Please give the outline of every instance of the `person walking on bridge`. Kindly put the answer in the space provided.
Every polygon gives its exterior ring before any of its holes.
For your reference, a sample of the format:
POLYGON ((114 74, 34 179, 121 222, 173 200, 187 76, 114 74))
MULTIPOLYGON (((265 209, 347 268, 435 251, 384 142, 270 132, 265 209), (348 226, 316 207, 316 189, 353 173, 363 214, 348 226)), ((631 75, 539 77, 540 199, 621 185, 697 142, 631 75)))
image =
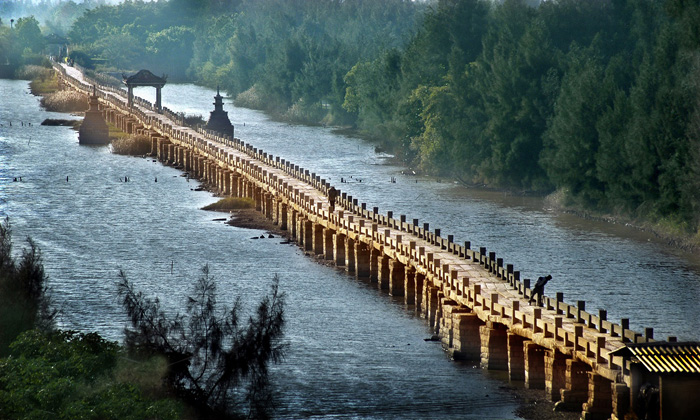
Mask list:
POLYGON ((332 212, 334 212, 335 205, 335 201, 337 197, 338 193, 336 189, 332 186, 331 186, 328 191, 327 193, 329 202, 330 210, 332 212))
POLYGON ((544 288, 548 281, 552 279, 552 275, 548 275, 543 277, 539 277, 533 289, 532 290, 529 302, 531 305, 537 294, 537 306, 542 306, 542 297, 544 293, 544 288))

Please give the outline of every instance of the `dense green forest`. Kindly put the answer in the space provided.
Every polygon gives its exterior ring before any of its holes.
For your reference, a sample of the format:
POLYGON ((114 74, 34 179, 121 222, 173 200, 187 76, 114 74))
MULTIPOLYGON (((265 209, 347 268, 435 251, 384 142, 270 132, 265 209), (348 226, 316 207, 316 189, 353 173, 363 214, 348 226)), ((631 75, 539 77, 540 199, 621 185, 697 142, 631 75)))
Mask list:
POLYGON ((173 80, 192 80, 212 86, 219 85, 231 94, 247 93, 239 99, 247 98, 247 104, 275 111, 296 111, 297 116, 307 120, 320 120, 327 117, 337 122, 350 123, 355 119, 343 107, 346 85, 344 79, 348 71, 358 62, 375 59, 388 49, 402 47, 410 38, 419 22, 421 6, 402 0, 314 0, 244 0, 237 2, 172 0, 166 3, 126 2, 116 7, 102 7, 91 10, 75 22, 69 34, 77 61, 91 66, 96 58, 108 68, 137 70, 146 67, 158 74, 165 73, 173 80))
POLYGON ((562 204, 649 221, 677 232, 698 233, 698 137, 700 133, 698 82, 700 78, 700 6, 697 1, 671 0, 524 1, 440 0, 421 2, 394 0, 172 0, 165 2, 128 1, 118 5, 95 7, 76 20, 68 33, 75 61, 89 67, 117 71, 147 68, 171 77, 224 88, 241 105, 273 111, 291 120, 351 126, 385 144, 416 168, 436 175, 454 177, 468 184, 546 194, 554 191, 562 204))
POLYGON ((345 79, 348 84, 345 107, 357 113, 359 126, 369 130, 387 126, 383 133, 423 167, 461 178, 466 182, 546 192, 556 188, 578 205, 645 218, 693 231, 697 230, 698 180, 697 155, 698 139, 698 48, 700 19, 698 2, 632 0, 585 2, 564 0, 531 7, 520 1, 506 1, 497 5, 476 1, 441 1, 428 15, 422 27, 404 51, 388 53, 371 62, 357 64, 345 79))

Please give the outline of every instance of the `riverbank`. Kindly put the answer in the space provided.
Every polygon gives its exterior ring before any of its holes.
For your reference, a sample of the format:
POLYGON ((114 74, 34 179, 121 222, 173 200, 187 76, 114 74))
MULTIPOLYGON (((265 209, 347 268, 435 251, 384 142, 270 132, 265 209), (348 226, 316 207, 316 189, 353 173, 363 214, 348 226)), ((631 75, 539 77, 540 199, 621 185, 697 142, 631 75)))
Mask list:
POLYGON ((527 389, 522 386, 516 387, 512 386, 504 387, 514 393, 516 399, 519 403, 519 407, 514 413, 525 420, 579 420, 581 416, 581 412, 572 412, 554 411, 554 407, 555 403, 548 399, 543 390, 537 390, 527 389))
POLYGON ((563 213, 570 214, 583 219, 623 226, 653 235, 661 242, 669 246, 689 252, 694 252, 700 249, 700 234, 693 235, 683 231, 683 229, 672 222, 666 221, 660 223, 656 223, 646 220, 633 218, 623 214, 614 214, 599 212, 581 208, 577 206, 567 205, 564 193, 558 191, 543 198, 548 207, 558 212, 563 213))
POLYGON ((281 230, 278 225, 274 224, 271 220, 267 219, 263 214, 253 209, 241 209, 230 212, 230 217, 226 223, 231 226, 248 229, 263 230, 267 233, 279 236, 286 236, 287 231, 281 230))

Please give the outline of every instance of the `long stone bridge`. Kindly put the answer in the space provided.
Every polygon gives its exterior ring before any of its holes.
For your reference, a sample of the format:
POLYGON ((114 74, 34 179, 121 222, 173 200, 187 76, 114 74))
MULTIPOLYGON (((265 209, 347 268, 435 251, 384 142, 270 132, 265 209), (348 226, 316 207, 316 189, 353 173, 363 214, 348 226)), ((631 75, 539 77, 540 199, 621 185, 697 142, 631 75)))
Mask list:
POLYGON ((54 65, 63 85, 88 95, 92 95, 94 84, 105 119, 125 132, 149 136, 152 142, 152 152, 162 162, 179 167, 225 195, 253 198, 257 210, 280 226, 305 251, 344 267, 348 274, 373 282, 393 296, 401 296, 425 318, 453 358, 476 362, 486 369, 507 371, 510 381, 522 381, 527 388, 544 390, 560 410, 581 411, 583 419, 621 419, 631 410, 631 390, 640 385, 632 383, 629 361, 614 352, 627 344, 653 341, 653 329, 647 329, 643 335, 629 329, 629 319, 622 319, 620 323, 608 321, 604 309, 597 314, 586 313, 584 300, 572 305, 564 302, 561 292, 554 298, 544 296, 542 306, 528 304, 532 292, 529 280, 520 278, 520 272, 484 248, 472 249, 469 242, 455 243, 452 235, 442 236, 439 230, 430 231, 428 226, 404 215, 380 214, 346 193, 341 193, 332 212, 325 194, 331 185, 318 175, 237 139, 185 126, 180 116, 165 108, 161 113, 151 104, 137 97, 129 107, 126 92, 90 81, 77 69, 63 65, 54 65))

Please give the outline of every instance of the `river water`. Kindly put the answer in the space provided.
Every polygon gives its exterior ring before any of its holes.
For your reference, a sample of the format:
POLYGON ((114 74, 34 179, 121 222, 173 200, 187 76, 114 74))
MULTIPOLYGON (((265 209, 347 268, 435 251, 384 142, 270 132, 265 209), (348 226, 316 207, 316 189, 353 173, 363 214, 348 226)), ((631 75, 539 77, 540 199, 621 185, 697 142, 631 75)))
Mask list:
MULTIPOLYGON (((120 269, 149 296, 157 296, 172 313, 178 310, 204 263, 217 280, 221 302, 230 305, 238 295, 251 307, 267 290, 275 274, 288 298, 286 339, 290 346, 285 362, 273 370, 280 401, 279 418, 414 418, 515 419, 516 402, 501 379, 471 366, 450 361, 438 344, 422 340, 430 334, 424 321, 398 301, 339 270, 316 264, 295 246, 282 244, 279 238, 253 239, 262 232, 231 227, 214 220, 221 215, 199 210, 217 198, 196 189, 197 183, 182 177, 180 172, 149 159, 112 155, 107 148, 78 146, 77 132, 69 128, 39 126, 44 118, 77 118, 42 110, 24 81, 0 80, 0 217, 10 216, 17 250, 28 235, 40 246, 56 304, 61 308, 60 327, 99 332, 109 339, 120 340, 126 319, 116 297, 117 274, 120 269)), ((562 291, 567 301, 586 300, 589 312, 606 307, 609 319, 630 318, 631 328, 654 327, 657 338, 673 334, 681 339, 699 339, 700 262, 695 256, 668 248, 646 235, 624 227, 586 221, 544 209, 541 200, 468 190, 455 184, 408 175, 365 141, 332 133, 328 128, 297 126, 271 121, 263 113, 235 107, 227 100, 226 107, 240 139, 313 171, 368 205, 424 221, 461 241, 470 240, 474 246, 485 246, 531 279, 548 272, 554 276, 546 294, 562 291)), ((208 116, 215 91, 191 85, 165 85, 162 104, 176 111, 208 116)), ((155 92, 138 89, 136 94, 152 101, 155 92)))

